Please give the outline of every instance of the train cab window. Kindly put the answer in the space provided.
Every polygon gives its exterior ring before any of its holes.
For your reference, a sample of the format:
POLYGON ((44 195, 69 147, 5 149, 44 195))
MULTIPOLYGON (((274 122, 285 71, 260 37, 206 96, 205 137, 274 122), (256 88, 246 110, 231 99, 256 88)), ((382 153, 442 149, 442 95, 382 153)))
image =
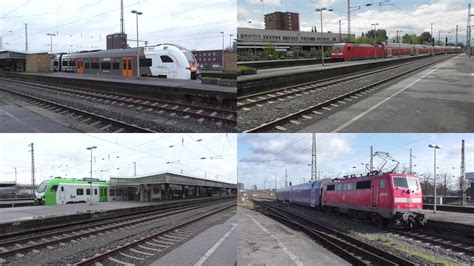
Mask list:
POLYGON ((94 189, 94 195, 97 195, 97 189, 94 189))
POLYGON ((380 181, 379 187, 381 188, 384 188, 385 186, 385 179, 383 179, 381 180, 380 181))
POLYGON ((151 67, 152 65, 152 59, 140 59, 140 67, 151 67))
POLYGON ((335 189, 335 185, 328 185, 327 187, 327 191, 334 191, 335 189))
POLYGON ((174 62, 172 58, 168 56, 164 55, 165 56, 160 56, 162 62, 165 63, 172 63, 174 62))
POLYGON ((90 195, 91 194, 91 190, 90 189, 86 189, 86 195, 90 195))
POLYGON ((85 69, 90 69, 90 63, 86 62, 85 65, 85 69))
POLYGON ((356 189, 370 189, 371 187, 371 182, 370 180, 368 181, 361 181, 356 183, 356 189))
POLYGON ((76 192, 77 195, 83 195, 84 193, 83 189, 77 189, 76 192))
POLYGON ((111 63, 109 62, 102 62, 101 65, 101 69, 106 70, 112 69, 111 68, 111 63))
POLYGON ((120 68, 120 63, 116 62, 114 62, 113 65, 113 69, 115 70, 119 70, 120 68))
POLYGON ((58 185, 54 185, 56 186, 52 186, 51 191, 52 192, 56 192, 58 187, 58 185))
POLYGON ((100 69, 100 67, 99 63, 91 63, 91 69, 100 69))

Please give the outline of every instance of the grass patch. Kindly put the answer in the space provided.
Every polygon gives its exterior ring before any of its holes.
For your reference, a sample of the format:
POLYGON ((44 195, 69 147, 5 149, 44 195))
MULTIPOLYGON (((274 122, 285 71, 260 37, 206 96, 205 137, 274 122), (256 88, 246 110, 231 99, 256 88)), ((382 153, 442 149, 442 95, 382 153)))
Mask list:
POLYGON ((85 131, 78 126, 74 124, 69 124, 69 128, 73 130, 78 132, 79 133, 86 133, 86 131, 85 131))
POLYGON ((237 74, 240 75, 248 75, 255 74, 257 73, 257 69, 253 67, 245 66, 238 66, 237 69, 237 74))
POLYGON ((404 253, 409 257, 413 256, 421 258, 426 261, 431 265, 444 265, 448 266, 455 265, 459 265, 459 263, 453 260, 446 258, 441 257, 427 253, 422 249, 407 245, 405 245, 402 243, 397 243, 392 239, 388 237, 376 235, 377 234, 364 234, 356 232, 351 232, 351 234, 357 235, 365 239, 376 242, 389 247, 395 249, 404 253))

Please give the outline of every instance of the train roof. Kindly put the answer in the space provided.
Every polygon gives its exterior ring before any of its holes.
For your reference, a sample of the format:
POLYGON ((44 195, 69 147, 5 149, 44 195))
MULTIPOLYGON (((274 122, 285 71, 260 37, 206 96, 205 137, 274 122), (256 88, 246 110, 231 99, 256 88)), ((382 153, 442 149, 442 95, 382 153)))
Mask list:
MULTIPOLYGON (((83 179, 69 178, 55 177, 55 178, 43 181, 44 182, 55 184, 85 184, 85 183, 89 184, 89 182, 87 180, 83 179)), ((106 181, 102 180, 93 180, 92 183, 95 184, 107 185, 110 184, 106 181)))
POLYGON ((293 190, 303 190, 315 188, 315 189, 319 188, 326 183, 331 182, 331 179, 323 179, 321 180, 311 181, 304 183, 293 185, 289 187, 277 190, 277 192, 281 192, 293 190))

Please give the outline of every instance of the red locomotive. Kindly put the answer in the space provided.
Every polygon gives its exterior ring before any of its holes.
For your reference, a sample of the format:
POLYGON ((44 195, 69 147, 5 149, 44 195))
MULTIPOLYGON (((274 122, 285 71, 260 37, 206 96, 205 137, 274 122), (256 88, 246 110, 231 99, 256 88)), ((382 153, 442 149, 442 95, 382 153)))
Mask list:
POLYGON ((417 176, 411 174, 390 172, 386 173, 379 171, 373 171, 365 176, 351 176, 340 179, 325 179, 297 185, 282 189, 277 191, 277 201, 284 201, 300 205, 320 208, 323 211, 330 211, 338 213, 344 213, 356 218, 370 220, 383 225, 387 225, 391 222, 400 227, 422 227, 426 222, 426 218, 421 212, 423 207, 422 198, 422 191, 417 176))
POLYGON ((405 56, 410 55, 437 54, 460 52, 460 47, 447 46, 449 47, 441 46, 418 45, 402 44, 393 44, 385 45, 379 44, 375 45, 367 44, 340 43, 338 44, 334 44, 332 48, 331 57, 333 61, 341 61, 358 60, 389 57, 401 55, 405 56))

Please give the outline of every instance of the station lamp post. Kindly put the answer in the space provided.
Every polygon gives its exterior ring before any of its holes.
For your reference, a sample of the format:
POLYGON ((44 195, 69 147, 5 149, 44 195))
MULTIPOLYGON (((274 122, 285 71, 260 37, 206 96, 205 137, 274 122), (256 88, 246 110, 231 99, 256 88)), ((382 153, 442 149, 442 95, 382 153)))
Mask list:
POLYGON ((324 46, 323 29, 323 11, 328 11, 330 12, 334 10, 331 8, 318 8, 314 11, 319 12, 320 12, 321 26, 321 54, 322 66, 324 66, 324 46))
POLYGON ((404 32, 401 30, 397 30, 397 32, 396 30, 397 34, 398 50, 398 57, 401 57, 400 49, 401 43, 399 38, 399 36, 400 38, 399 33, 404 32))
POLYGON ((92 197, 93 193, 92 188, 92 184, 93 170, 92 165, 93 167, 93 160, 92 162, 93 156, 93 149, 97 149, 97 146, 90 146, 92 147, 87 147, 87 150, 90 150, 91 154, 90 159, 90 178, 91 180, 89 181, 90 185, 90 205, 92 205, 92 197))
POLYGON ((376 44, 376 27, 377 25, 378 27, 379 23, 375 23, 370 25, 374 26, 374 59, 376 60, 377 53, 376 44))
POLYGON ((53 57, 53 45, 52 40, 55 35, 56 37, 56 34, 48 33, 45 35, 50 36, 50 45, 51 57, 53 57))
POLYGON ((229 39, 229 46, 231 50, 233 50, 233 46, 232 37, 235 35, 231 34, 229 36, 230 41, 229 39))
POLYGON ((437 195, 436 190, 436 167, 436 150, 441 148, 441 146, 439 145, 434 144, 430 144, 429 147, 432 148, 433 148, 434 152, 434 171, 433 169, 434 175, 434 209, 433 209, 435 214, 436 213, 437 199, 436 200, 437 195))
POLYGON ((139 47, 139 29, 138 16, 143 15, 143 12, 137 11, 138 10, 133 10, 130 12, 136 15, 136 24, 137 40, 137 47, 139 47))
POLYGON ((221 36, 222 34, 222 69, 224 72, 224 67, 225 61, 224 57, 225 51, 225 44, 224 42, 225 34, 224 31, 220 32, 221 36))

